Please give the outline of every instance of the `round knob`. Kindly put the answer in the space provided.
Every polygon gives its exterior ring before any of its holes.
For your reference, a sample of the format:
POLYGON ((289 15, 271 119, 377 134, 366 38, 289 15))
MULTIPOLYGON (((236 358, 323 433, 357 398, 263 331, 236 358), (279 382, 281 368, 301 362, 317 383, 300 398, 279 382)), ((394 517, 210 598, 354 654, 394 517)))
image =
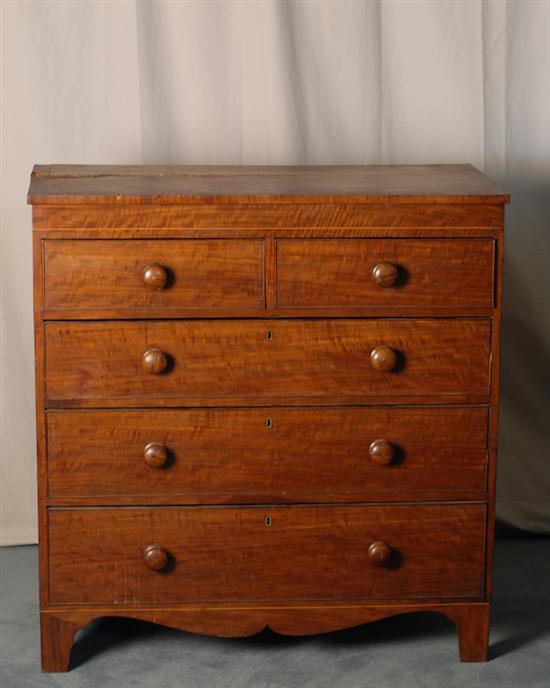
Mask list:
POLYGON ((397 355, 394 350, 386 346, 378 346, 371 351, 370 357, 371 365, 375 370, 383 372, 388 372, 394 369, 397 363, 397 355))
POLYGON ((375 463, 382 465, 390 464, 395 457, 395 447, 388 441, 384 439, 379 439, 372 442, 369 447, 369 453, 371 460, 375 463))
POLYGON ((371 566, 376 567, 386 567, 390 562, 392 552, 388 544, 382 541, 376 541, 371 544, 368 549, 368 559, 371 566))
POLYGON ((152 290, 159 291, 163 290, 167 284, 168 278, 167 270, 160 265, 155 263, 146 266, 142 273, 142 280, 145 286, 146 286, 152 290))
POLYGON ((399 276, 399 268, 395 265, 389 262, 382 262, 375 265, 372 271, 372 276, 373 280, 379 287, 384 288, 392 287, 397 283, 399 276))
POLYGON ((144 561, 146 565, 150 570, 158 572, 162 571, 167 567, 169 560, 169 556, 167 550, 163 547, 157 544, 151 544, 146 546, 143 552, 144 561))
POLYGON ((163 444, 156 442, 150 442, 144 449, 144 460, 147 465, 152 468, 160 468, 166 464, 168 457, 168 452, 166 448, 163 444))
POLYGON ((156 375, 163 373, 166 369, 168 365, 168 357, 159 349, 153 348, 148 350, 144 353, 142 362, 144 370, 149 374, 156 375))

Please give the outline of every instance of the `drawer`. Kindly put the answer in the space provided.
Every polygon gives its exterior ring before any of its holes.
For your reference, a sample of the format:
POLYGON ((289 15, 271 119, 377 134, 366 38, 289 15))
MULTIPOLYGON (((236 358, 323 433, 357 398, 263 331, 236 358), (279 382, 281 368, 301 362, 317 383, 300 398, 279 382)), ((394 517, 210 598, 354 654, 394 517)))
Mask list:
POLYGON ((149 309, 173 307, 184 308, 261 308, 265 307, 264 290, 264 240, 214 239, 187 239, 179 240, 44 240, 45 307, 49 309, 149 309))
POLYGON ((494 241, 490 239, 421 240, 405 239, 312 239, 308 240, 278 239, 277 244, 277 305, 281 307, 314 308, 332 307, 347 308, 370 307, 399 308, 486 308, 493 306, 493 292, 494 241))
POLYGON ((259 320, 100 322, 46 323, 47 405, 66 404, 137 403, 141 405, 242 403, 264 404, 269 401, 310 399, 320 403, 374 399, 388 395, 397 399, 416 394, 427 395, 487 394, 489 390, 490 320, 344 320, 259 320))
POLYGON ((49 590, 51 603, 164 603, 253 600, 376 598, 480 598, 483 593, 485 505, 463 504, 368 506, 195 507, 66 509, 49 511, 49 590))
POLYGON ((193 503, 226 502, 248 499, 256 502, 366 500, 478 496, 485 496, 488 412, 486 408, 307 408, 50 411, 47 416, 48 495, 59 502, 72 499, 143 498, 193 503))

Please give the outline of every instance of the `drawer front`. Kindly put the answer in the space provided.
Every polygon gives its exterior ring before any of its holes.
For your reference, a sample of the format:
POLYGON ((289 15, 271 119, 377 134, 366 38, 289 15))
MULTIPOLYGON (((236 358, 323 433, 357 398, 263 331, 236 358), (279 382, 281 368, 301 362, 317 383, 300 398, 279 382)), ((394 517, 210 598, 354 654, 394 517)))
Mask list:
POLYGON ((51 603, 164 603, 251 600, 444 597, 449 598, 480 598, 483 593, 485 506, 481 504, 394 506, 201 507, 49 510, 49 586, 51 603))
POLYGON ((438 308, 470 308, 491 307, 493 303, 494 241, 489 239, 448 240, 348 239, 331 240, 319 239, 304 240, 278 239, 277 244, 277 306, 282 307, 312 308, 335 307, 373 307, 396 308, 415 307, 438 308))
POLYGON ((317 403, 358 399, 376 399, 385 394, 399 399, 412 395, 487 394, 489 389, 490 321, 482 320, 324 320, 288 321, 241 320, 223 321, 46 323, 47 401, 48 405, 131 401, 142 404, 192 403, 209 405, 222 402, 265 403, 275 399, 307 398, 317 403))
POLYGON ((192 503, 253 499, 257 502, 315 500, 322 501, 411 498, 485 496, 487 440, 487 408, 269 408, 265 409, 207 409, 173 410, 54 411, 47 413, 48 487, 50 498, 158 497, 188 499, 192 503))
POLYGON ((188 239, 181 240, 48 240, 44 242, 45 288, 45 307, 49 309, 149 309, 173 307, 184 308, 261 308, 265 306, 264 291, 264 240, 214 239, 188 239))

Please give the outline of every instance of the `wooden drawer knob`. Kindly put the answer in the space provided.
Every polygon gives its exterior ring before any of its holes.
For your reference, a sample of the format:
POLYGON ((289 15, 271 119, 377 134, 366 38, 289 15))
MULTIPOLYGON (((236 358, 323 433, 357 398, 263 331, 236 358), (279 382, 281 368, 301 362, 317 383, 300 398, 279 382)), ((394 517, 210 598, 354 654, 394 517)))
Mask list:
POLYGON ((152 375, 157 375, 163 373, 166 369, 168 365, 168 358, 159 348, 153 348, 148 350, 144 353, 142 362, 143 368, 146 372, 152 375))
POLYGON ((394 369, 397 363, 397 353, 392 349, 386 346, 379 346, 371 350, 370 359, 373 369, 383 372, 388 372, 394 369))
POLYGON ((145 547, 143 553, 144 561, 146 565, 150 570, 158 572, 162 571, 167 567, 169 560, 169 554, 165 548, 157 544, 150 544, 145 547))
POLYGON ((371 460, 375 463, 382 465, 387 465, 391 463, 395 457, 395 447, 388 441, 384 439, 379 439, 372 442, 369 447, 369 453, 371 460))
POLYGON ((376 541, 371 544, 368 549, 368 559, 371 566, 380 568, 385 567, 390 563, 392 552, 390 546, 386 543, 382 541, 376 541))
POLYGON ((144 449, 144 460, 147 465, 152 468, 159 468, 165 465, 168 459, 168 452, 166 448, 163 444, 156 442, 150 442, 144 449))
POLYGON ((375 265, 372 272, 373 281, 381 288, 386 288, 394 286, 397 282, 399 278, 399 268, 395 265, 389 262, 382 262, 375 265))
POLYGON ((142 273, 142 280, 145 286, 152 290, 159 291, 163 290, 166 286, 168 281, 168 275, 167 270, 160 265, 153 262, 145 267, 142 273))

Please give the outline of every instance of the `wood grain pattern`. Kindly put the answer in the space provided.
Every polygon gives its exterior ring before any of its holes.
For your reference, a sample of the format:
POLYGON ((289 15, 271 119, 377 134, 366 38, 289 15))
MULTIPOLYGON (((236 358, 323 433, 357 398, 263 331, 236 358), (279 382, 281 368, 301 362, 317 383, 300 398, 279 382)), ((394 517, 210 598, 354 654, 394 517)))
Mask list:
POLYGON ((31 204, 64 204, 101 203, 130 205, 152 203, 166 204, 253 203, 347 203, 355 201, 368 204, 401 203, 455 204, 468 203, 503 204, 509 200, 508 194, 471 165, 393 165, 349 166, 209 166, 89 166, 49 165, 34 167, 28 199, 31 204))
MULTIPOLYGON (((36 469, 37 475, 38 517, 39 559, 39 599, 41 610, 47 603, 48 569, 48 528, 46 515, 47 485, 47 427, 45 410, 46 382, 45 359, 45 334, 41 310, 41 305, 43 301, 43 266, 41 241, 37 234, 33 234, 33 296, 34 320, 35 386, 36 439, 37 455, 36 469)), ((48 644, 48 640, 42 640, 42 647, 48 644)))
POLYGON ((188 601, 301 600, 359 598, 444 597, 482 597, 483 575, 485 506, 481 504, 428 504, 411 506, 340 506, 188 507, 49 510, 50 554, 50 603, 174 603, 188 601), (143 563, 143 548, 153 542, 165 547, 175 563, 167 573, 152 572, 143 563), (368 545, 380 539, 388 543, 396 554, 391 566, 384 568, 368 567, 368 545), (269 527, 264 520, 268 515, 273 519, 269 527))
POLYGON ((367 319, 394 317, 413 318, 480 318, 491 319, 495 317, 497 311, 493 308, 429 307, 407 307, 393 310, 383 307, 374 307, 370 306, 341 308, 337 307, 308 309, 300 308, 252 308, 244 310, 238 307, 221 309, 180 307, 176 306, 167 308, 144 308, 137 313, 135 309, 81 309, 77 308, 67 309, 47 309, 40 311, 44 321, 95 320, 135 320, 137 315, 143 320, 162 319, 168 320, 221 318, 226 319, 256 318, 260 319, 303 318, 307 317, 324 318, 369 318, 367 319))
POLYGON ((491 399, 488 440, 489 447, 488 464, 488 501, 490 509, 487 521, 486 576, 486 599, 491 601, 493 593, 494 539, 495 525, 496 483, 497 473, 497 455, 499 436, 500 390, 501 346, 501 327, 503 283, 504 244, 502 239, 497 245, 497 269, 495 279, 495 294, 499 308, 493 320, 494 333, 492 337, 492 351, 491 358, 492 370, 491 399))
POLYGON ((459 645, 459 655, 462 662, 485 662, 488 658, 489 628, 490 620, 490 606, 488 604, 481 606, 464 606, 454 620, 457 626, 459 645))
POLYGON ((298 636, 321 633, 347 628, 397 615, 416 613, 439 613, 445 615, 456 624, 459 637, 461 662, 478 662, 487 660, 488 634, 482 631, 488 628, 489 604, 481 602, 415 602, 403 603, 378 603, 374 602, 334 603, 325 602, 321 605, 287 603, 279 606, 225 605, 182 605, 169 608, 155 607, 120 608, 116 606, 73 609, 51 609, 41 613, 43 636, 47 642, 43 647, 44 670, 63 672, 69 669, 71 644, 68 639, 95 618, 103 616, 130 617, 192 632, 227 637, 252 635, 268 627, 279 633, 291 636, 298 636), (473 638, 477 630, 477 641, 473 644, 467 641, 473 638))
POLYGON ((360 501, 383 496, 388 499, 474 496, 482 499, 485 495, 488 416, 486 408, 405 408, 307 408, 138 410, 90 411, 52 411, 48 413, 48 482, 50 499, 77 498, 81 503, 101 497, 133 496, 136 504, 155 497, 195 503, 254 501, 258 502, 327 501, 360 501), (395 446, 393 459, 387 466, 374 462, 369 455, 370 444, 383 436, 395 446), (144 448, 154 443, 166 448, 156 470, 144 461, 144 448))
POLYGON ((278 239, 277 244, 277 305, 284 307, 300 307, 304 308, 382 306, 389 310, 407 307, 449 307, 459 304, 462 308, 473 307, 490 307, 493 303, 493 279, 494 249, 492 240, 370 240, 366 239, 348 240, 291 240, 278 239), (382 289, 373 278, 373 269, 379 263, 390 263, 397 268, 398 273, 396 285, 382 289))
POLYGON ((435 320, 344 320, 232 321, 125 322, 63 323, 49 322, 46 327, 47 397, 49 406, 80 399, 98 403, 110 399, 121 400, 139 396, 145 404, 155 405, 159 399, 171 398, 193 404, 205 396, 214 404, 237 396, 265 404, 272 397, 325 397, 327 401, 357 396, 376 401, 377 394, 392 394, 399 400, 415 393, 452 395, 462 392, 488 394, 489 387, 490 322, 474 320, 439 321, 435 320), (379 345, 389 346, 400 354, 399 369, 388 373, 376 371, 370 365, 370 352, 379 345), (165 374, 150 376, 142 370, 142 354, 151 347, 157 347, 169 356, 172 368, 165 374))
POLYGON ((265 306, 263 240, 196 240, 190 239, 181 241, 159 240, 106 241, 68 240, 44 241, 45 281, 45 307, 51 309, 97 309, 108 308, 149 309, 177 307, 214 308, 226 307, 259 308, 265 306), (151 290, 144 285, 142 278, 144 267, 155 262, 168 271, 169 281, 163 290, 151 290))
POLYGON ((252 237, 257 237, 260 231, 270 233, 284 231, 284 236, 318 237, 321 229, 323 236, 376 236, 380 237, 457 236, 493 236, 502 232, 503 206, 471 204, 457 205, 421 205, 412 203, 399 205, 368 205, 351 202, 346 204, 321 203, 298 205, 261 204, 185 205, 143 205, 135 206, 97 205, 67 206, 61 205, 33 206, 33 225, 36 232, 48 238, 64 238, 68 235, 75 238, 119 238, 252 237))
POLYGON ((37 423, 42 658, 44 671, 67 670, 73 634, 98 615, 130 616, 190 631, 227 636, 249 635, 267 627, 291 635, 326 632, 401 613, 438 610, 456 622, 462 662, 487 659, 494 523, 504 206, 509 196, 470 166, 263 168, 37 166, 32 179, 37 423), (370 353, 378 347, 398 352, 393 372, 373 371, 370 353), (143 353, 158 348, 167 366, 152 376, 143 369, 143 353))
POLYGON ((86 619, 79 622, 65 618, 59 615, 45 613, 41 611, 40 616, 40 627, 42 671, 47 672, 61 672, 68 671, 70 655, 74 637, 77 631, 85 625, 90 620, 87 616, 86 619))

